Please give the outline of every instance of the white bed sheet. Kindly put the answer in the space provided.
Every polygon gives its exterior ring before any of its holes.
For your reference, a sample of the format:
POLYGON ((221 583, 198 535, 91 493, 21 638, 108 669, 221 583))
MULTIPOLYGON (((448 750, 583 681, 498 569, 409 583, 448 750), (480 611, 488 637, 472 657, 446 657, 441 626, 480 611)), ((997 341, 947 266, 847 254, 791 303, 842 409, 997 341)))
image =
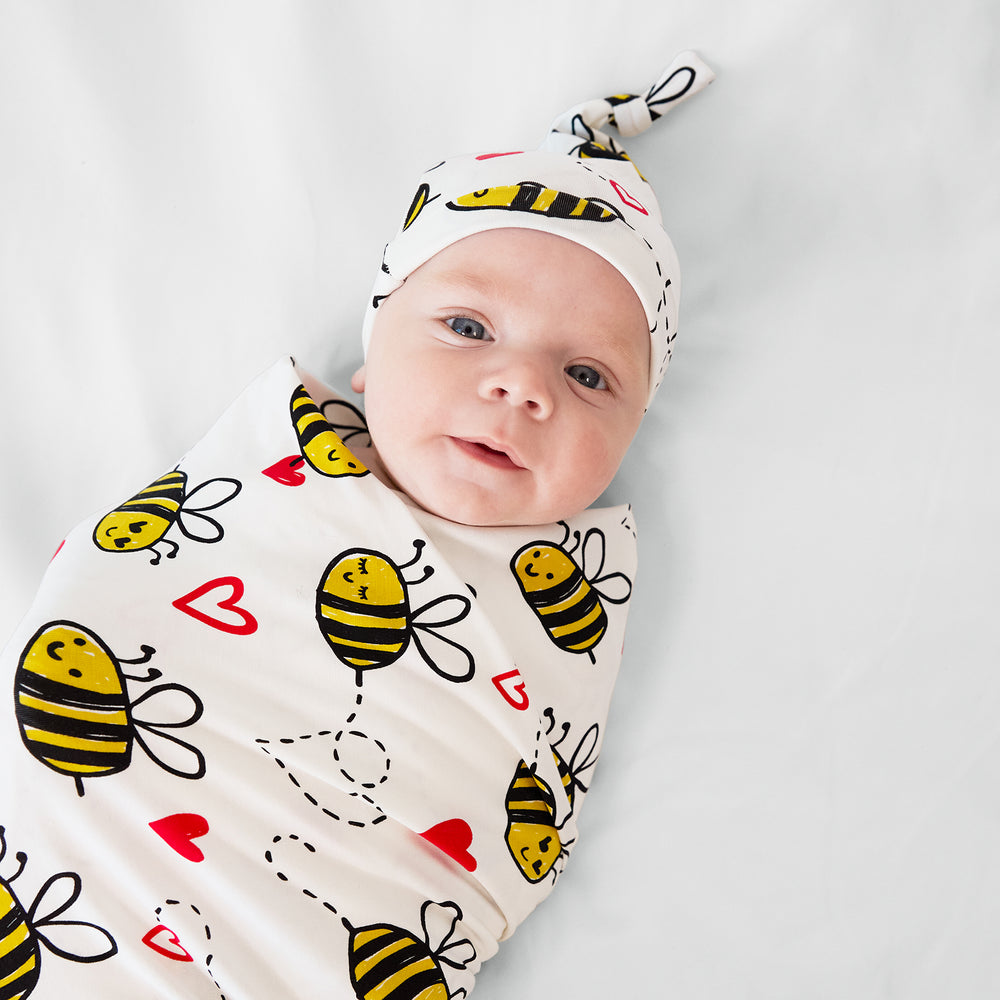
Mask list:
POLYGON ((989 998, 1000 989, 1000 543, 996 380, 1000 365, 997 6, 993 0, 898 4, 882 0, 681 0, 677 2, 323 3, 0 0, 0 634, 12 631, 64 531, 100 505, 127 496, 170 466, 251 378, 284 352, 341 386, 359 360, 358 327, 383 242, 393 233, 421 169, 450 153, 536 144, 553 116, 579 100, 648 85, 678 49, 694 47, 719 74, 715 85, 627 147, 657 189, 685 274, 676 360, 612 493, 633 500, 641 530, 641 566, 623 672, 579 846, 556 894, 483 971, 476 997, 891 998, 989 998))

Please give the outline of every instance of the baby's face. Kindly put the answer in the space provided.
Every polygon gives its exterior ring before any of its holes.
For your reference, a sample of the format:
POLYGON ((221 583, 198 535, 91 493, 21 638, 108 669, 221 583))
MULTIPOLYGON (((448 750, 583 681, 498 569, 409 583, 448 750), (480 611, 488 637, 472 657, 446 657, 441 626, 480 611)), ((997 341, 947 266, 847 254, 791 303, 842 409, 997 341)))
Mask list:
POLYGON ((564 238, 532 230, 500 229, 472 235, 449 246, 418 268, 378 309, 365 366, 354 375, 352 387, 365 393, 365 408, 372 440, 387 479, 427 511, 457 522, 476 525, 543 524, 571 516, 589 506, 610 483, 641 420, 647 399, 650 340, 644 312, 634 290, 613 266, 593 252, 564 238))

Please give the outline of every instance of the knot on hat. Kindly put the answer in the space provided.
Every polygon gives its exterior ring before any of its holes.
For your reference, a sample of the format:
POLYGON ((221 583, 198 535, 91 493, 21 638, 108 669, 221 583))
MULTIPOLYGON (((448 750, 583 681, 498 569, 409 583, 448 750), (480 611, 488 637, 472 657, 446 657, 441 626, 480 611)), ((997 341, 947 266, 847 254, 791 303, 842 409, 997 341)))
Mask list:
POLYGON ((552 123, 551 132, 572 135, 590 142, 595 142, 619 155, 624 153, 619 144, 600 130, 608 124, 614 125, 621 136, 632 137, 644 131, 673 106, 696 94, 713 80, 715 75, 696 53, 687 50, 679 55, 644 94, 621 94, 590 101, 570 109, 552 123))
POLYGON ((621 95, 607 100, 615 105, 613 113, 609 116, 609 120, 623 137, 631 137, 639 134, 647 129, 652 123, 654 119, 650 109, 644 97, 636 95, 621 95))

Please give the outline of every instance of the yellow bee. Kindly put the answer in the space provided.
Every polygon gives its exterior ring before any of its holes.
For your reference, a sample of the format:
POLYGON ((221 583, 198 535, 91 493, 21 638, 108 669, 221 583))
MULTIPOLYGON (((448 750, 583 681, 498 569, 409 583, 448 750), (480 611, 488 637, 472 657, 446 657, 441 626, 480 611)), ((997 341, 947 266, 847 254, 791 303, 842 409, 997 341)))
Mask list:
POLYGON ((418 563, 425 541, 418 539, 414 541, 415 555, 407 562, 398 566, 386 554, 366 549, 349 549, 336 556, 325 569, 316 593, 316 619, 322 633, 339 660, 356 670, 357 685, 361 686, 364 671, 389 665, 399 658, 412 640, 424 661, 440 676, 456 682, 468 681, 474 675, 474 658, 466 648, 436 631, 465 619, 471 607, 470 599, 460 595, 445 595, 412 612, 407 587, 422 583, 433 573, 432 567, 426 565, 419 580, 406 581, 402 572, 418 563), (435 640, 436 652, 432 659, 416 631, 422 630, 435 640), (442 607, 448 611, 445 617, 429 614, 442 607))
POLYGON ((180 777, 199 778, 205 774, 205 761, 201 751, 163 730, 192 726, 202 715, 203 704, 193 692, 177 683, 158 684, 133 701, 128 696, 125 680, 147 683, 161 677, 161 671, 151 667, 144 677, 123 674, 121 664, 146 664, 156 650, 143 644, 141 657, 130 660, 118 659, 97 635, 74 622, 56 621, 43 625, 26 645, 15 673, 15 711, 23 743, 34 758, 56 772, 73 777, 79 796, 84 795, 83 779, 119 773, 130 766, 133 742, 137 742, 152 760, 167 771, 180 777), (170 690, 193 705, 190 716, 179 721, 154 723, 135 719, 134 709, 151 697, 170 690), (187 769, 178 768, 156 756, 139 730, 161 737, 194 758, 194 769, 186 756, 187 769))
POLYGON ((348 402, 336 400, 328 401, 322 409, 317 405, 303 385, 299 385, 292 395, 290 403, 291 416, 303 457, 314 470, 323 475, 333 477, 366 475, 369 471, 347 448, 345 441, 356 434, 367 432, 363 415, 348 402), (342 425, 332 424, 324 414, 326 406, 336 406, 345 407, 352 419, 349 423, 342 425), (334 431, 335 426, 350 432, 345 434, 343 439, 334 431))
POLYGON ((601 576, 604 564, 605 536, 599 528, 589 528, 580 546, 580 533, 575 530, 573 547, 566 549, 570 531, 567 522, 560 522, 566 530, 562 541, 556 545, 543 541, 536 541, 522 547, 512 558, 510 566, 525 600, 541 622, 552 641, 563 650, 579 654, 585 653, 595 662, 593 649, 607 630, 608 619, 600 598, 614 604, 625 603, 631 595, 631 583, 625 575, 619 572, 601 576), (582 554, 583 569, 572 557, 579 547, 582 554), (586 568, 596 557, 598 566, 588 573, 586 568))
MULTIPOLYGON (((550 747, 570 809, 557 824, 557 809, 555 796, 546 782, 538 776, 534 765, 529 766, 522 758, 517 767, 506 796, 507 827, 505 837, 510 854, 527 880, 535 884, 546 877, 558 860, 565 858, 572 841, 561 841, 560 830, 572 815, 575 806, 577 789, 588 790, 580 776, 597 762, 595 752, 600 728, 595 724, 586 730, 568 765, 557 749, 568 733, 569 723, 563 723, 563 736, 550 747)), ((554 723, 553 710, 547 709, 545 713, 551 720, 550 733, 554 723)))
POLYGON ((237 480, 224 477, 208 480, 190 492, 186 493, 187 475, 176 468, 158 479, 103 518, 94 529, 93 540, 100 549, 110 552, 122 552, 152 549, 154 554, 150 564, 157 565, 162 557, 157 545, 172 546, 166 558, 175 558, 179 544, 163 536, 176 524, 184 535, 190 539, 210 543, 219 541, 225 533, 218 522, 204 513, 229 501, 241 491, 241 485, 237 480), (207 488, 217 494, 209 502, 197 507, 192 504, 193 497, 207 488), (218 489, 215 484, 226 484, 218 489))
MULTIPOLYGON (((0 877, 0 996, 5 1000, 25 1000, 33 991, 38 981, 41 968, 41 944, 58 957, 84 963, 103 961, 117 953, 117 945, 112 935, 102 928, 86 921, 58 919, 79 897, 82 885, 79 874, 64 871, 46 880, 26 912, 10 885, 23 873, 28 857, 23 851, 16 854, 18 870, 8 878, 0 877), (36 917, 45 897, 56 884, 69 879, 71 889, 61 886, 54 893, 61 901, 43 917, 36 917), (76 949, 83 943, 92 946, 95 950, 81 955, 70 951, 51 939, 64 934, 76 949)), ((6 855, 5 829, 0 825, 0 863, 6 855)), ((50 897, 47 907, 53 905, 50 897)))
POLYGON ((541 183, 533 181, 523 181, 517 184, 497 186, 476 191, 457 197, 454 202, 447 202, 447 208, 456 210, 499 209, 523 212, 534 212, 553 218, 608 222, 622 219, 621 213, 609 203, 599 198, 587 198, 545 187, 541 183))
POLYGON ((390 924, 374 924, 355 929, 345 917, 342 922, 350 934, 348 948, 351 982, 358 1000, 454 1000, 467 995, 464 987, 450 993, 441 964, 460 970, 464 969, 477 958, 475 947, 467 938, 448 943, 464 913, 455 902, 436 903, 426 900, 421 909, 422 941, 406 929, 390 924), (442 937, 428 927, 429 922, 439 925, 448 924, 442 937), (454 949, 459 950, 453 955, 446 954, 454 949), (432 944, 432 935, 439 943, 432 944))

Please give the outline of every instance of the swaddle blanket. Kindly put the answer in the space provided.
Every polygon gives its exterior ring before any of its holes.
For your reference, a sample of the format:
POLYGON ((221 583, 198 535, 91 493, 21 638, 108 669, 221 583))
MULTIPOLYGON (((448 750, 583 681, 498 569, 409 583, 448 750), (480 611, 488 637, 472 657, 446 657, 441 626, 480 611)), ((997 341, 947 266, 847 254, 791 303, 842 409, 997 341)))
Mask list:
POLYGON ((481 963, 552 888, 577 837, 576 820, 601 745, 635 567, 634 524, 628 507, 588 511, 558 526, 486 528, 460 526, 420 511, 375 478, 349 448, 365 441, 362 415, 284 360, 260 377, 174 469, 71 533, 56 554, 34 605, 4 652, 2 668, 14 695, 0 727, 3 766, 0 784, 0 998, 184 998, 359 997, 403 1000, 465 996, 481 963))

